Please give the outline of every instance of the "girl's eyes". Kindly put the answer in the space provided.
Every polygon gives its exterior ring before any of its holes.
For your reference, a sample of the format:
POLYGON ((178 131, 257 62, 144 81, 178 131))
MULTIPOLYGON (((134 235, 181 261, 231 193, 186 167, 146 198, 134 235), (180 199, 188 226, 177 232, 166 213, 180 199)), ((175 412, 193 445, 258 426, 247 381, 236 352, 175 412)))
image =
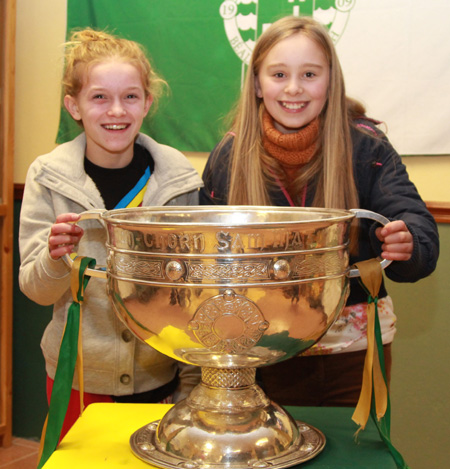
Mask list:
MULTIPOLYGON (((94 101, 95 100, 103 100, 107 99, 107 96, 103 94, 97 94, 93 96, 94 101)), ((135 94, 129 94, 125 96, 125 99, 129 100, 132 99, 139 99, 139 96, 135 94)))
MULTIPOLYGON (((276 78, 285 78, 287 75, 285 73, 281 72, 278 72, 273 74, 273 76, 276 78)), ((316 77, 316 74, 313 72, 305 72, 303 76, 306 78, 312 78, 316 77)))

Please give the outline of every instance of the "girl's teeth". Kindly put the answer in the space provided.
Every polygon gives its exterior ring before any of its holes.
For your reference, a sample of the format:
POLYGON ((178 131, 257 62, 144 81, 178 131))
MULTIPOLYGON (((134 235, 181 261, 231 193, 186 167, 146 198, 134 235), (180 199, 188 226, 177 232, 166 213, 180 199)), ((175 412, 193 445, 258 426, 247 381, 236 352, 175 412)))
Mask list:
POLYGON ((105 125, 104 127, 109 130, 122 130, 126 128, 126 125, 122 124, 123 125, 113 124, 111 125, 105 125))
POLYGON ((305 107, 305 103, 289 103, 286 102, 282 103, 284 107, 285 107, 292 110, 301 109, 305 107))

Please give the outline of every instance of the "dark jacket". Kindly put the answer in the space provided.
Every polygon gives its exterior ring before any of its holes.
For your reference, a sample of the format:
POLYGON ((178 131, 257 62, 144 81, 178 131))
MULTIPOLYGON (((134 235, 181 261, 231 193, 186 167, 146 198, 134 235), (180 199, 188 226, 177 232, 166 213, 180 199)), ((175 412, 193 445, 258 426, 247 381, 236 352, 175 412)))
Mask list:
MULTIPOLYGON (((354 174, 359 196, 359 208, 377 212, 392 221, 401 219, 405 222, 414 239, 414 249, 410 260, 393 262, 385 271, 386 276, 395 282, 414 282, 431 274, 435 269, 439 253, 439 238, 436 223, 408 176, 406 169, 399 156, 385 136, 368 120, 360 120, 354 123, 371 128, 374 133, 378 133, 378 138, 356 128, 352 128, 354 174)), ((231 138, 218 155, 214 149, 206 165, 203 175, 205 187, 200 190, 200 204, 205 205, 227 205, 229 152, 232 144, 231 138)), ((381 253, 381 244, 375 236, 375 229, 381 225, 361 218, 358 255, 350 257, 350 264, 375 257, 381 253)), ((359 284, 358 279, 351 279, 351 291, 346 305, 356 304, 367 300, 367 295, 359 284)), ((290 205, 280 189, 270 194, 273 206, 285 206, 290 205)), ((306 206, 311 206, 315 192, 310 188, 306 198, 306 206)), ((385 297, 387 293, 383 282, 378 297, 385 297)))

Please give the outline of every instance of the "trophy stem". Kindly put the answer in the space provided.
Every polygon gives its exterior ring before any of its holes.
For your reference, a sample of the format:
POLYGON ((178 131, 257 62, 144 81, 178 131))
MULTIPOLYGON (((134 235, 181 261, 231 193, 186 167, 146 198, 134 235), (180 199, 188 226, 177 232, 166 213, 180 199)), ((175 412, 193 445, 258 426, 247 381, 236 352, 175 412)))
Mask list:
POLYGON ((320 431, 304 423, 294 421, 286 411, 269 399, 255 381, 256 368, 224 368, 202 367, 202 382, 196 386, 188 397, 171 408, 161 421, 154 422, 140 429, 131 436, 131 447, 136 456, 156 466, 169 469, 182 468, 188 469, 217 467, 219 469, 270 468, 281 468, 293 466, 312 458, 322 450, 325 444, 325 437, 320 431))

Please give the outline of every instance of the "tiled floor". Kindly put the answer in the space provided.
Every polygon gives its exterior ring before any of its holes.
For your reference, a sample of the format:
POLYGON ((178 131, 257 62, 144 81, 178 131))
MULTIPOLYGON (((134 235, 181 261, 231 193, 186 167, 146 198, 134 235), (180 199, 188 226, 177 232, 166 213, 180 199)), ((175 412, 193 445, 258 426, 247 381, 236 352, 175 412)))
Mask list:
POLYGON ((13 437, 12 444, 9 448, 0 448, 0 469, 36 469, 37 463, 37 459, 39 448, 39 443, 35 441, 13 437))

